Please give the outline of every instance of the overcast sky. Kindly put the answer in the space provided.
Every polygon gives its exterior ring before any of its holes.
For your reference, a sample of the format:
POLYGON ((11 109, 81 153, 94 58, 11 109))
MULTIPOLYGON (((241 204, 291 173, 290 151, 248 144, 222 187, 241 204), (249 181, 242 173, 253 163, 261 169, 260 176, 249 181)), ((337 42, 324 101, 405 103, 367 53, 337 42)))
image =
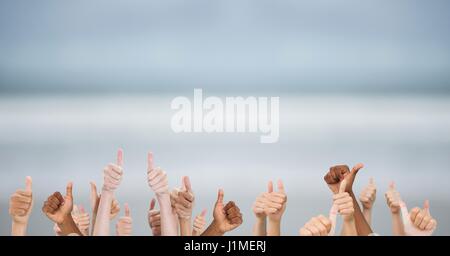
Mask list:
POLYGON ((62 1, 52 0, 31 1, 1 0, 0 8, 0 93, 26 93, 59 91, 80 92, 120 92, 181 90, 194 87, 208 88, 212 90, 272 90, 280 92, 303 91, 371 91, 390 92, 397 91, 450 92, 450 2, 445 0, 425 1, 395 1, 385 0, 363 1, 351 0, 277 1, 259 0, 255 1, 165 0, 148 1, 140 0, 95 0, 62 1))

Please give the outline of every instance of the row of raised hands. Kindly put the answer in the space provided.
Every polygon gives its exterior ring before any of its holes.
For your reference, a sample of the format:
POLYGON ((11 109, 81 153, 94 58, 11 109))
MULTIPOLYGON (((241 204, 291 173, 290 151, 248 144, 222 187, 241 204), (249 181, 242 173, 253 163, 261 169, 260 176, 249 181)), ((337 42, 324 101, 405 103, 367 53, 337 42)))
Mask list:
MULTIPOLYGON (((192 212, 195 200, 190 181, 188 177, 183 177, 181 187, 169 190, 167 174, 159 167, 154 167, 152 153, 148 153, 147 162, 147 181, 149 186, 155 194, 156 199, 151 199, 148 214, 148 223, 154 236, 173 236, 180 235, 184 236, 217 235, 222 235, 242 224, 242 215, 237 205, 232 201, 225 203, 223 190, 219 189, 213 212, 213 221, 206 228, 206 210, 204 210, 192 220, 192 212), (155 209, 158 202, 159 210, 155 209)), ((114 195, 115 190, 120 186, 123 175, 123 152, 120 148, 117 154, 117 162, 108 164, 104 169, 104 179, 101 194, 98 194, 96 184, 91 181, 91 192, 90 196, 91 214, 87 213, 82 205, 75 205, 73 195, 73 185, 70 181, 66 187, 66 191, 64 196, 58 191, 48 196, 42 207, 42 211, 54 224, 53 229, 56 235, 61 236, 69 235, 90 236, 105 236, 110 235, 110 224, 120 211, 120 206, 114 195)), ((10 198, 9 212, 12 218, 12 235, 18 236, 25 235, 33 205, 32 178, 27 176, 25 189, 18 189, 10 198)), ((129 205, 125 204, 124 216, 120 217, 116 223, 116 235, 123 236, 132 235, 132 228, 133 222, 129 205)))
MULTIPOLYGON (((148 224, 154 236, 204 236, 223 235, 241 225, 243 220, 239 207, 232 201, 225 203, 223 190, 219 188, 217 199, 213 209, 213 220, 206 228, 206 208, 192 220, 195 197, 189 178, 183 176, 180 188, 169 190, 167 173, 159 167, 154 168, 152 152, 147 156, 147 183, 155 194, 156 199, 151 199, 148 214, 148 224), (159 204, 159 211, 155 208, 159 204)), ((42 211, 54 224, 55 235, 105 236, 110 235, 110 224, 120 212, 120 206, 114 195, 115 190, 120 186, 123 175, 123 150, 118 150, 116 163, 110 163, 104 169, 104 180, 100 195, 95 184, 91 181, 90 205, 92 214, 88 213, 82 205, 74 205, 72 181, 67 184, 65 195, 55 192, 49 196, 42 206, 42 211)), ((341 235, 365 236, 374 234, 371 227, 373 205, 376 198, 376 188, 373 178, 360 194, 361 208, 353 191, 353 184, 359 170, 363 168, 363 164, 358 164, 351 170, 345 165, 332 166, 323 178, 333 194, 329 216, 319 215, 310 219, 298 232, 303 236, 334 236, 338 214, 343 218, 341 235)), ((438 222, 430 215, 429 202, 425 201, 423 210, 417 207, 408 212, 406 205, 392 182, 385 196, 392 215, 392 227, 394 235, 415 235, 430 236, 436 228, 438 222)), ((279 236, 281 232, 281 220, 286 208, 287 196, 283 182, 279 180, 275 186, 270 180, 266 191, 257 197, 252 207, 256 220, 253 229, 253 236, 279 236)), ((12 235, 25 235, 33 205, 32 178, 27 176, 25 189, 19 189, 11 196, 9 211, 12 218, 12 235)), ((124 204, 124 216, 120 217, 116 223, 116 235, 123 236, 132 235, 133 222, 128 204, 124 204)))

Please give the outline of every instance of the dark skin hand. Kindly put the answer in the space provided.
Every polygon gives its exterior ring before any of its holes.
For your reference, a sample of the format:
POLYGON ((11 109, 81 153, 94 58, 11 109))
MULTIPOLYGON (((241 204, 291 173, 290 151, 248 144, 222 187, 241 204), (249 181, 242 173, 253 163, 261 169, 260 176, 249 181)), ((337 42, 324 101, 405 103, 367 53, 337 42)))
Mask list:
POLYGON ((67 194, 64 198, 60 192, 56 192, 49 196, 43 205, 42 210, 46 216, 57 224, 61 230, 62 235, 67 235, 73 233, 75 233, 82 236, 82 234, 75 223, 72 217, 71 213, 73 204, 72 193, 72 189, 71 184, 67 189, 67 194))
POLYGON ((234 229, 241 225, 243 221, 242 215, 238 206, 232 201, 228 202, 224 207, 223 202, 223 191, 219 189, 218 199, 215 205, 213 214, 214 220, 209 226, 200 236, 221 236, 225 234, 225 233, 234 229))
POLYGON ((363 164, 358 164, 353 167, 351 171, 347 165, 338 165, 330 167, 330 169, 323 178, 331 190, 334 194, 338 193, 340 184, 345 178, 347 181, 347 185, 345 191, 353 198, 355 225, 359 236, 366 236, 373 233, 371 228, 364 217, 354 193, 352 189, 353 183, 359 170, 363 168, 363 164))

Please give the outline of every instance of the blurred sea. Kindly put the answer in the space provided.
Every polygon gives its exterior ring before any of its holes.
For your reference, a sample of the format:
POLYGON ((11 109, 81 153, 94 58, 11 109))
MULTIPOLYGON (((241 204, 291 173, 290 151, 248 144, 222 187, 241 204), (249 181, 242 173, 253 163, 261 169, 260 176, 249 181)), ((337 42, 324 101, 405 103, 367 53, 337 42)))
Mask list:
POLYGON ((206 207, 210 221, 217 190, 221 186, 225 191, 225 200, 235 200, 244 214, 244 224, 231 234, 250 235, 254 219, 251 209, 253 201, 258 194, 264 191, 268 180, 283 179, 288 195, 288 204, 282 227, 282 235, 297 235, 300 227, 313 216, 327 213, 331 204, 331 195, 322 178, 329 166, 341 163, 351 165, 361 162, 366 165, 359 175, 355 186, 358 193, 372 176, 377 184, 378 193, 373 216, 374 231, 384 235, 391 235, 390 216, 384 197, 389 181, 394 180, 403 198, 410 208, 422 204, 425 199, 430 199, 432 213, 439 223, 436 235, 450 235, 450 188, 448 184, 450 177, 450 95, 421 96, 378 95, 358 94, 345 96, 324 94, 304 95, 263 95, 268 96, 280 96, 280 141, 275 144, 259 144, 259 134, 250 133, 212 134, 203 133, 175 134, 170 128, 170 121, 174 112, 170 108, 170 101, 178 95, 165 94, 148 96, 115 94, 106 96, 92 95, 63 96, 59 95, 20 96, 0 95, 0 235, 8 235, 10 231, 10 219, 8 215, 8 198, 16 189, 24 186, 24 176, 32 175, 35 202, 29 228, 30 235, 53 235, 52 224, 41 212, 42 203, 49 194, 58 190, 63 192, 67 181, 74 181, 75 202, 89 208, 89 180, 101 185, 103 165, 113 161, 118 147, 124 148, 124 179, 116 194, 121 205, 128 201, 134 221, 134 235, 151 235, 145 216, 153 194, 146 184, 146 151, 154 151, 156 164, 166 169, 172 187, 180 185, 182 175, 190 175, 196 198, 195 215, 206 207))

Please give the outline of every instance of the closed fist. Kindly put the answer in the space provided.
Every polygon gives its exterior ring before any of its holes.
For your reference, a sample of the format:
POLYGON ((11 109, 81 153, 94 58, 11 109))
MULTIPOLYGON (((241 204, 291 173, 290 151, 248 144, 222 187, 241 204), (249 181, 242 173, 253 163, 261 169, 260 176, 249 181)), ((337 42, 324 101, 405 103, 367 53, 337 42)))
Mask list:
POLYGON ((302 236, 328 236, 331 231, 332 227, 332 221, 328 218, 322 215, 320 215, 310 219, 299 231, 301 237, 302 236))
POLYGON ((72 217, 73 219, 80 231, 84 236, 88 236, 89 234, 90 221, 90 217, 88 213, 87 213, 82 205, 76 206, 78 205, 74 205, 72 213, 72 217))

